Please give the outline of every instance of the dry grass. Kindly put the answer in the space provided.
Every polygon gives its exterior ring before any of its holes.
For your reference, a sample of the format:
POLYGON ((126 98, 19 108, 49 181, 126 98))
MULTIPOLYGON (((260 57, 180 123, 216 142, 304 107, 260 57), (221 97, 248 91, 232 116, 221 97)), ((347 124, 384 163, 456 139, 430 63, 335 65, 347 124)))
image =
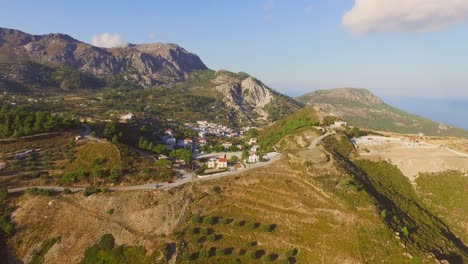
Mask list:
POLYGON ((111 169, 115 165, 120 165, 121 158, 118 150, 113 144, 106 142, 95 142, 89 141, 85 144, 76 147, 76 158, 67 167, 67 171, 72 171, 77 169, 82 168, 87 171, 92 170, 92 161, 98 158, 104 160, 103 168, 107 169, 111 169))
MULTIPOLYGON (((176 242, 180 244, 177 254, 182 257, 182 251, 197 253, 200 248, 210 248, 233 249, 227 256, 212 256, 206 259, 194 259, 193 263, 207 263, 240 260, 244 263, 255 263, 264 261, 260 259, 252 260, 248 255, 238 254, 243 250, 253 250, 265 254, 277 255, 276 264, 284 260, 289 249, 296 248, 300 251, 296 258, 297 263, 404 263, 409 260, 402 254, 406 251, 384 224, 367 194, 338 187, 339 180, 347 176, 333 168, 333 160, 318 164, 298 163, 286 157, 270 166, 250 171, 236 176, 192 184, 168 192, 161 190, 138 192, 119 192, 95 195, 86 198, 81 195, 50 197, 27 197, 20 199, 19 206, 13 217, 19 230, 11 242, 21 259, 26 260, 34 248, 47 238, 61 236, 61 241, 50 250, 45 259, 52 263, 77 262, 82 256, 84 249, 97 241, 103 233, 112 233, 116 238, 117 244, 144 245, 150 252, 165 243, 176 242), (215 224, 195 223, 190 220, 192 215, 219 217, 234 220, 229 224, 219 223, 215 224), (190 233, 191 228, 210 228, 220 239, 213 241, 200 239, 203 235, 190 233), (261 226, 275 224, 273 232, 262 231, 261 226), (111 207, 116 211, 113 215, 105 214, 111 207), (250 228, 255 223, 261 224, 258 228, 250 228), (257 244, 251 247, 246 244, 253 241, 257 244), (241 221, 245 221, 244 227, 236 224, 241 221)), ((288 144, 291 155, 296 155, 303 149, 296 143, 288 144)), ((300 159, 305 157, 295 156, 300 159)))

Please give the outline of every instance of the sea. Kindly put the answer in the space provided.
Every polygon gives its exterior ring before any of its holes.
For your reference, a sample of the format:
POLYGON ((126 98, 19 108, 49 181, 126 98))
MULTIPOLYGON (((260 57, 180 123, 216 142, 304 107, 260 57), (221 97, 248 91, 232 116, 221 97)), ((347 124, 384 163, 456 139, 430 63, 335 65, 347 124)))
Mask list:
POLYGON ((468 98, 437 98, 429 97, 388 97, 381 97, 386 103, 392 106, 408 112, 414 114, 439 122, 468 130, 468 98))

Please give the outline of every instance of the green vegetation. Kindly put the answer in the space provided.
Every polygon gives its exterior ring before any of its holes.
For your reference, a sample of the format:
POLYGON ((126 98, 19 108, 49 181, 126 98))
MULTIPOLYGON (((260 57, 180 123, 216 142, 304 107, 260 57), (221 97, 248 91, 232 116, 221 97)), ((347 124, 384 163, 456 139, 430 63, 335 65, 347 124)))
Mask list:
POLYGON ((65 117, 65 118, 58 115, 54 115, 49 112, 35 111, 31 109, 27 109, 22 107, 18 107, 9 109, 5 104, 0 110, 0 138, 5 138, 12 137, 17 138, 42 132, 56 131, 58 129, 69 129, 77 127, 78 123, 73 119, 65 117))
POLYGON ((298 132, 302 129, 311 127, 319 124, 318 118, 315 112, 312 108, 304 108, 278 121, 273 125, 263 130, 260 136, 260 146, 261 150, 266 151, 271 150, 274 146, 278 142, 287 135, 290 135, 298 132))
POLYGON ((416 178, 417 190, 420 195, 431 211, 435 213, 449 225, 452 231, 458 235, 463 241, 468 241, 468 235, 463 225, 468 217, 468 198, 465 191, 468 189, 468 179, 463 172, 453 170, 437 173, 424 173, 416 178))
POLYGON ((116 264, 151 263, 155 263, 159 259, 156 251, 151 255, 147 255, 146 249, 140 246, 116 246, 115 244, 114 237, 110 234, 104 234, 100 240, 97 244, 93 245, 86 249, 84 256, 80 263, 83 264, 106 263, 110 264, 114 263, 116 264))
POLYGON ((40 248, 33 251, 29 264, 40 264, 44 263, 44 258, 47 253, 56 243, 60 241, 60 237, 56 237, 56 238, 49 239, 44 241, 41 245, 40 248))
POLYGON ((89 187, 86 187, 83 193, 85 195, 83 196, 88 196, 92 195, 96 193, 105 193, 109 191, 105 188, 103 188, 99 189, 92 186, 89 187))
POLYGON ((431 252, 439 259, 444 259, 450 262, 459 263, 466 260, 468 249, 464 245, 450 230, 444 223, 427 209, 416 193, 406 177, 399 171, 397 167, 386 162, 375 162, 364 160, 351 161, 339 152, 328 142, 325 146, 329 152, 331 152, 341 167, 362 185, 364 190, 373 198, 376 205, 381 211, 384 210, 385 222, 391 229, 402 234, 400 237, 404 240, 408 247, 416 255, 422 252, 431 252))
POLYGON ((32 188, 28 188, 25 190, 25 194, 32 195, 37 195, 50 196, 54 194, 54 191, 49 189, 43 189, 35 187, 30 187, 32 188))
POLYGON ((181 160, 186 164, 190 164, 192 161, 193 160, 192 153, 190 150, 182 149, 177 149, 171 151, 169 156, 172 158, 177 158, 181 160))

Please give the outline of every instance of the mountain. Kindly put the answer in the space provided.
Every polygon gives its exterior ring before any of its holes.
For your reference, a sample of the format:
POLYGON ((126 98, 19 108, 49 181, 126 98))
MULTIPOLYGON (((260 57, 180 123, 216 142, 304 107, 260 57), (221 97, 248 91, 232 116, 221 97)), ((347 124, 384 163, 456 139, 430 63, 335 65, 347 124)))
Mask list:
POLYGON ((307 105, 317 107, 328 114, 340 116, 351 124, 375 130, 403 133, 422 133, 435 136, 440 135, 450 135, 468 137, 468 131, 436 122, 430 120, 416 115, 411 114, 391 106, 386 103, 366 89, 344 88, 338 88, 340 89, 322 90, 315 91, 296 98, 296 100, 307 105))
POLYGON ((125 78, 134 80, 144 87, 149 87, 163 83, 184 80, 192 71, 208 69, 198 56, 189 52, 175 44, 164 44, 160 43, 136 45, 130 44, 124 47, 112 48, 100 48, 77 40, 64 34, 31 35, 18 30, 0 28, 0 63, 24 63, 24 61, 33 61, 37 63, 49 65, 63 65, 102 78, 118 74, 125 74, 125 78))
MULTIPOLYGON (((237 74, 226 71, 215 72, 207 68, 198 56, 175 44, 154 43, 150 44, 129 44, 124 47, 108 48, 101 48, 82 42, 64 34, 31 35, 18 30, 0 28, 0 91, 19 92, 27 92, 31 87, 43 91, 48 88, 59 88, 59 92, 66 91, 78 92, 86 88, 148 88, 161 87, 167 89, 183 88, 179 91, 187 95, 200 95, 211 99, 214 98, 221 103, 223 110, 222 116, 228 116, 229 120, 243 124, 262 124, 272 122, 302 107, 302 105, 291 98, 280 94, 246 73, 237 74)), ((174 107, 169 107, 169 111, 181 106, 176 101, 174 107)), ((163 94, 162 96, 174 96, 163 94)))

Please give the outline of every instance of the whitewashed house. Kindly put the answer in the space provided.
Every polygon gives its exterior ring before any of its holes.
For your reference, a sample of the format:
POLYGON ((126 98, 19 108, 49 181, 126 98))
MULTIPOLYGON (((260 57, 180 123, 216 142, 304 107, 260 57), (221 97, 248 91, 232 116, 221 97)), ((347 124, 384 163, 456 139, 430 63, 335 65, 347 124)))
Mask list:
POLYGON ((207 167, 210 169, 224 169, 228 167, 228 160, 225 158, 210 158, 207 163, 207 167))
POLYGON ((255 153, 251 153, 248 158, 248 163, 258 163, 260 161, 260 157, 255 153))

